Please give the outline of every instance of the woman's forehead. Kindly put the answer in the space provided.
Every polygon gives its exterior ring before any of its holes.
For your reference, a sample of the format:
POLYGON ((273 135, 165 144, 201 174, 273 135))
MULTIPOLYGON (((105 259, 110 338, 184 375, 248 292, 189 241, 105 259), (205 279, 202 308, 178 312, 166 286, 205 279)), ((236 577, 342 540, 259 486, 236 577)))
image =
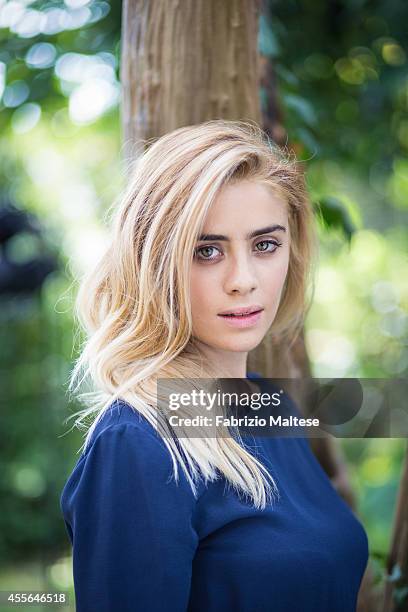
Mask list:
POLYGON ((206 216, 203 228, 204 233, 230 234, 231 230, 240 228, 247 233, 263 227, 275 225, 287 226, 287 204, 280 195, 274 193, 263 184, 246 181, 241 181, 226 185, 218 195, 206 216))

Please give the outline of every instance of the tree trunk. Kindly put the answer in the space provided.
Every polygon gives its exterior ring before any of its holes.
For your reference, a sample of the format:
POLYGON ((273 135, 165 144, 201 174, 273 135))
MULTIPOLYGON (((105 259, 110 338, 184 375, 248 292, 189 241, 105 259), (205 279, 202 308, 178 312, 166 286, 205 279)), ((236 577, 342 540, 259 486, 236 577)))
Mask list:
POLYGON ((230 0, 224 3, 217 0, 154 0, 124 0, 121 77, 123 96, 122 110, 124 139, 127 154, 134 152, 134 146, 142 140, 159 137, 165 133, 182 126, 194 124, 216 118, 253 120, 260 124, 261 114, 258 94, 259 76, 259 61, 256 44, 258 25, 258 3, 250 0, 230 0))

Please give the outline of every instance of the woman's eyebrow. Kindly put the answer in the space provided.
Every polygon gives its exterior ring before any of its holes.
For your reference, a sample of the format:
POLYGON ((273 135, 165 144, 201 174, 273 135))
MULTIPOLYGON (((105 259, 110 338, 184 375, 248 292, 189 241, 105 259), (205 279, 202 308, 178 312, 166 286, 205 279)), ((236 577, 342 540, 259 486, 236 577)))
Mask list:
MULTIPOLYGON (((274 232, 275 231, 279 231, 286 232, 286 228, 284 226, 277 224, 269 226, 255 230, 249 233, 246 238, 249 239, 268 233, 274 232)), ((223 235, 215 234, 201 234, 198 239, 201 241, 224 241, 229 242, 230 240, 227 236, 223 235)))

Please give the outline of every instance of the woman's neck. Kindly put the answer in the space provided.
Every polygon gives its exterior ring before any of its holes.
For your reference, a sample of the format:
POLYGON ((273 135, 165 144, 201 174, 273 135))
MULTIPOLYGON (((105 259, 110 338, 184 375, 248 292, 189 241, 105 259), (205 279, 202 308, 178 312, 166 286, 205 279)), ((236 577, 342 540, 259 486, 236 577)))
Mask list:
POLYGON ((247 362, 248 352, 237 352, 221 350, 201 343, 198 344, 199 348, 212 367, 217 373, 217 377, 224 378, 247 378, 247 362))

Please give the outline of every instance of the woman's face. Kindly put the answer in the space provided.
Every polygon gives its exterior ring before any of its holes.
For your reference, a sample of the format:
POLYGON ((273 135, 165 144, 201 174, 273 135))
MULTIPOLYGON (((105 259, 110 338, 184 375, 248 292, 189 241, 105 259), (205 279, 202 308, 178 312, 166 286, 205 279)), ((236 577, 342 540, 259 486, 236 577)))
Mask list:
POLYGON ((288 269, 290 238, 286 203, 268 187, 263 184, 242 180, 225 186, 216 199, 206 218, 202 234, 196 246, 191 275, 191 288, 193 336, 208 347, 237 352, 248 352, 260 344, 275 318, 288 269), (244 317, 226 316, 221 313, 247 308, 258 313, 244 317))

